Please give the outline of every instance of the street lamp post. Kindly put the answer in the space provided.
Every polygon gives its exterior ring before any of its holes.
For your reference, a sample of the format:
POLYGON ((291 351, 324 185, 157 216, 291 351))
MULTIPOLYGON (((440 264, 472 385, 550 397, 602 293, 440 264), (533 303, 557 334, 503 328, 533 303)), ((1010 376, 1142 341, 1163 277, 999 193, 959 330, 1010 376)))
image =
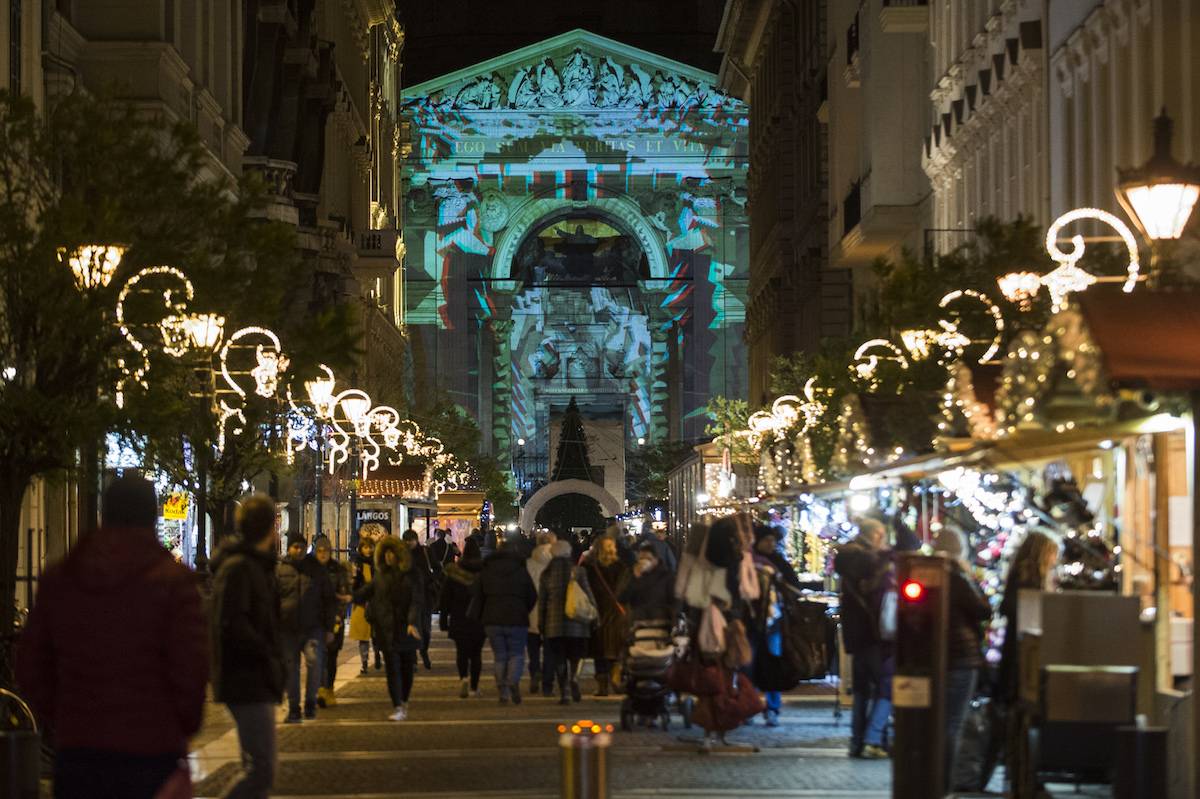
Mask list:
POLYGON ((197 482, 194 568, 200 574, 206 573, 208 565, 207 526, 207 487, 209 460, 211 456, 207 425, 213 414, 212 402, 213 355, 222 337, 225 323, 224 317, 214 314, 197 314, 193 313, 178 318, 179 326, 186 335, 186 342, 189 349, 199 354, 197 372, 201 380, 201 389, 199 393, 201 418, 205 427, 199 442, 193 442, 197 472, 197 482))
POLYGON ((361 439, 369 434, 371 399, 364 393, 353 389, 338 395, 338 403, 353 427, 352 452, 352 476, 349 511, 350 517, 349 521, 350 527, 348 544, 350 551, 356 550, 358 543, 358 529, 356 520, 361 451, 360 444, 361 439))
POLYGON ((317 537, 323 533, 323 477, 325 453, 325 431, 324 420, 332 411, 333 392, 335 381, 332 371, 327 367, 322 365, 324 376, 305 382, 305 390, 313 407, 317 433, 317 470, 315 484, 315 524, 317 537))

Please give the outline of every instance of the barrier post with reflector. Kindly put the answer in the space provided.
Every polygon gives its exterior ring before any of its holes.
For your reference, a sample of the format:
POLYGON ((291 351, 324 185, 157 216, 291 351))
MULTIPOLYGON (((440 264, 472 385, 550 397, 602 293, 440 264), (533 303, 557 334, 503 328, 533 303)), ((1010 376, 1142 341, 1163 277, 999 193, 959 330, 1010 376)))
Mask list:
POLYGON ((893 749, 893 799, 940 799, 944 796, 945 722, 944 693, 947 661, 946 630, 948 622, 949 562, 943 557, 904 553, 898 555, 897 582, 896 670, 892 686, 895 721, 895 737, 893 749))
POLYGON ((607 761, 606 756, 614 728, 612 724, 605 725, 589 720, 582 720, 572 723, 558 725, 560 753, 560 799, 608 799, 607 761))

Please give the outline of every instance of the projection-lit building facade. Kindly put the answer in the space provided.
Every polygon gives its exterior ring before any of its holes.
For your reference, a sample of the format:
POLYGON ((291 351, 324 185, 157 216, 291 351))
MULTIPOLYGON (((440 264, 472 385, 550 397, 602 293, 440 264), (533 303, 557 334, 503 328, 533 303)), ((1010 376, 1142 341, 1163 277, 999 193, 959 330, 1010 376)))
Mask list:
POLYGON ((743 340, 748 233, 745 203, 747 108, 714 88, 717 76, 579 29, 405 90, 404 120, 412 147, 404 167, 406 324, 411 340, 415 385, 437 385, 476 417, 503 458, 521 438, 532 452, 547 453, 552 419, 574 396, 586 418, 622 418, 626 443, 703 436, 705 406, 712 395, 744 396, 747 377, 743 340))

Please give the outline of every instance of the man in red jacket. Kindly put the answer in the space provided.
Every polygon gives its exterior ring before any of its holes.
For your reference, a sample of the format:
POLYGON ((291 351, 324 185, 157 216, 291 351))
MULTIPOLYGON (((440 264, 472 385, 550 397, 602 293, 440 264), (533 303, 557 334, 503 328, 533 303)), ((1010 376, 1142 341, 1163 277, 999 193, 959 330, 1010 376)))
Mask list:
POLYGON ((54 796, 78 799, 101 797, 152 798, 169 778, 181 779, 190 738, 200 727, 208 673, 207 636, 195 574, 172 558, 156 537, 158 506, 153 485, 142 477, 126 476, 114 481, 104 495, 102 527, 84 536, 67 558, 46 571, 16 655, 16 674, 19 686, 53 734, 56 750, 54 796))

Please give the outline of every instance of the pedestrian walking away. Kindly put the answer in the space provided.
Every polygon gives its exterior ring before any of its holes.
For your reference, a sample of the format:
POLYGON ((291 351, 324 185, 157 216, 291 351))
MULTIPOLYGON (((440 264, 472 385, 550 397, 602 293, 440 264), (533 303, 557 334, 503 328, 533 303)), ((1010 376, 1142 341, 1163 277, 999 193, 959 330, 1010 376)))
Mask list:
POLYGON ((499 549, 486 559, 476 589, 482 622, 493 651, 496 682, 500 702, 521 703, 520 681, 523 674, 530 612, 536 603, 537 595, 527 570, 519 532, 513 531, 505 536, 499 549))
POLYGON ((782 705, 782 691, 792 689, 799 681, 798 675, 783 662, 783 605, 788 588, 799 589, 800 583, 796 572, 778 547, 784 536, 782 528, 755 524, 754 564, 759 581, 759 599, 751 604, 752 614, 748 625, 753 633, 754 660, 752 669, 755 685, 764 692, 766 704, 764 719, 768 726, 778 726, 782 705))
POLYGON ((191 788, 185 763, 189 739, 200 728, 208 670, 207 636, 195 574, 177 563, 156 538, 158 506, 153 483, 129 474, 114 481, 104 493, 102 527, 85 533, 64 561, 49 568, 41 578, 37 599, 18 644, 14 663, 17 685, 55 736, 54 795, 63 799, 85 799, 118 796, 130 799, 151 799, 172 780, 171 789, 191 788))
POLYGON ((419 652, 425 670, 431 670, 432 664, 429 655, 432 627, 432 613, 437 604, 439 592, 438 583, 435 578, 429 555, 428 549, 419 543, 419 537, 415 530, 409 529, 402 534, 402 539, 412 552, 413 572, 420 580, 425 597, 424 607, 426 615, 419 626, 421 633, 421 646, 419 652))
POLYGON ((598 539, 586 561, 587 577, 597 603, 599 618, 591 639, 591 655, 595 661, 596 696, 607 696, 611 686, 619 682, 618 675, 613 673, 613 667, 618 661, 624 648, 628 622, 626 608, 617 600, 631 575, 631 569, 620 557, 617 540, 609 534, 598 539))
POLYGON ((315 539, 314 553, 318 562, 325 568, 333 589, 335 601, 335 612, 333 625, 331 630, 333 638, 325 648, 324 664, 322 684, 318 691, 318 707, 327 707, 335 705, 336 701, 333 690, 337 675, 339 655, 345 639, 347 607, 351 601, 351 577, 348 567, 340 561, 332 557, 332 546, 329 538, 322 534, 315 539))
MULTIPOLYGON (((543 656, 543 638, 539 629, 540 597, 539 601, 530 612, 530 619, 528 631, 527 653, 530 678, 530 694, 538 693, 542 682, 543 656)), ((553 532, 545 531, 538 534, 536 543, 526 562, 526 568, 535 589, 539 588, 541 575, 552 559, 552 545, 558 539, 553 532)))
POLYGON ((478 541, 468 538, 461 560, 447 564, 439 604, 439 626, 455 642, 457 673, 461 682, 459 696, 464 699, 471 695, 479 696, 479 682, 482 669, 482 650, 486 637, 484 627, 477 614, 471 614, 471 603, 475 594, 474 586, 484 565, 478 541))
POLYGON ((894 584, 891 555, 886 549, 886 528, 877 519, 863 519, 853 540, 839 548, 833 564, 841 579, 841 618, 844 648, 852 657, 853 696, 850 753, 851 757, 887 757, 883 735, 891 709, 888 675, 893 661, 892 644, 883 640, 880 631, 880 617, 883 595, 894 584))
POLYGON ((225 799, 260 799, 268 795, 273 785, 276 763, 275 708, 280 702, 286 679, 280 630, 280 610, 275 571, 278 548, 277 518, 274 500, 264 495, 255 495, 242 502, 236 517, 237 535, 219 550, 212 562, 214 574, 211 614, 212 639, 214 648, 213 691, 215 701, 225 703, 235 723, 242 754, 243 775, 224 794, 225 799))
POLYGON ((408 715, 408 705, 415 677, 416 656, 421 644, 420 624, 426 613, 423 581, 413 573, 412 551, 399 539, 393 536, 384 536, 376 545, 374 579, 354 592, 354 601, 365 603, 367 618, 382 647, 389 695, 394 710, 388 719, 402 722, 408 715))
POLYGON ((571 617, 567 612, 568 594, 573 581, 595 608, 595 599, 589 586, 585 568, 576 566, 573 547, 568 540, 558 540, 551 545, 552 560, 542 573, 538 589, 539 629, 545 643, 542 678, 542 691, 544 696, 552 696, 555 680, 558 685, 561 705, 581 701, 581 693, 578 681, 580 663, 586 655, 588 642, 591 636, 591 622, 571 617))

